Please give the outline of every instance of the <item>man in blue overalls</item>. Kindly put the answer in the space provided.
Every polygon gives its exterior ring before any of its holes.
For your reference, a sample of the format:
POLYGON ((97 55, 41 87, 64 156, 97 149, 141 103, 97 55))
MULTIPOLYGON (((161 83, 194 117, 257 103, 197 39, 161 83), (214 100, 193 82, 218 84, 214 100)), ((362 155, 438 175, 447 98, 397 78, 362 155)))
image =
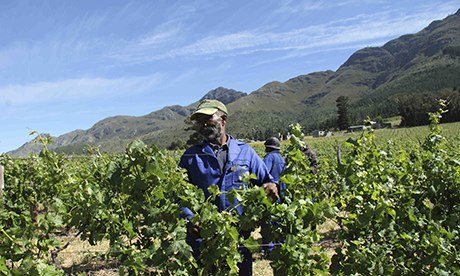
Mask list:
MULTIPOLYGON (((276 137, 272 137, 267 139, 265 143, 264 142, 266 154, 263 160, 267 167, 275 182, 279 184, 279 192, 281 199, 284 193, 286 184, 279 182, 281 176, 285 168, 285 162, 284 158, 280 155, 280 141, 276 137)), ((263 248, 267 257, 274 248, 274 243, 267 238, 265 232, 268 228, 268 224, 277 225, 277 223, 272 221, 263 221, 261 225, 262 229, 261 228, 262 238, 262 242, 265 246, 263 248)))
MULTIPOLYGON (((243 142, 239 141, 227 134, 226 129, 228 112, 224 104, 216 100, 204 100, 199 105, 196 111, 192 114, 191 119, 195 124, 196 129, 204 139, 203 143, 193 146, 184 152, 180 160, 179 166, 186 169, 190 182, 202 189, 206 197, 210 196, 208 189, 211 185, 217 185, 222 192, 227 192, 233 189, 243 189, 247 184, 242 182, 243 174, 250 173, 255 174, 257 178, 255 182, 258 185, 263 186, 268 196, 274 198, 278 197, 277 187, 267 168, 261 159, 250 146, 243 142)), ((239 264, 239 275, 252 275, 252 254, 246 247, 241 252, 243 256, 243 262, 239 264)), ((222 193, 217 202, 220 211, 227 210, 237 205, 238 202, 231 201, 227 198, 226 193, 222 193)), ((187 240, 196 253, 199 249, 199 239, 191 237, 190 232, 198 232, 200 229, 191 229, 187 240)), ((182 208, 183 217, 190 219, 193 217, 193 213, 187 208, 182 208)), ((240 204, 236 209, 239 214, 242 214, 243 209, 240 204)), ((249 233, 240 233, 244 236, 249 235, 249 233)))
POLYGON ((281 175, 285 168, 285 162, 284 158, 280 155, 280 141, 276 137, 268 138, 264 144, 265 146, 266 155, 263 160, 269 170, 270 173, 276 182, 278 183, 281 175))

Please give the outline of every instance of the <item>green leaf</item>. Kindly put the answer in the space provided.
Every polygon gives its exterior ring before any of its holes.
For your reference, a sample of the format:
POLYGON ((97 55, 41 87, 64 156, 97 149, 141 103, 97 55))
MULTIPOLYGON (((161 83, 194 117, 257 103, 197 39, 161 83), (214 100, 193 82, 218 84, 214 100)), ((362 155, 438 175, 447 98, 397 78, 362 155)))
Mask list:
POLYGON ((260 249, 260 244, 257 240, 252 237, 248 237, 250 238, 243 240, 243 245, 253 253, 255 253, 259 251, 260 249))
POLYGON ((396 213, 395 209, 391 208, 388 208, 387 212, 394 220, 396 217, 396 213))
POLYGON ((136 234, 133 229, 133 226, 131 222, 125 219, 125 220, 122 221, 123 228, 126 230, 131 238, 136 236, 136 234))
POLYGON ((233 259, 231 257, 227 257, 226 260, 226 262, 230 269, 233 274, 237 274, 239 270, 237 266, 237 262, 233 259))
POLYGON ((209 193, 215 197, 219 195, 220 193, 219 187, 216 185, 212 185, 208 187, 208 189, 209 193))
POLYGON ((425 198, 423 201, 423 205, 430 209, 431 211, 434 207, 434 204, 431 202, 429 198, 425 198))

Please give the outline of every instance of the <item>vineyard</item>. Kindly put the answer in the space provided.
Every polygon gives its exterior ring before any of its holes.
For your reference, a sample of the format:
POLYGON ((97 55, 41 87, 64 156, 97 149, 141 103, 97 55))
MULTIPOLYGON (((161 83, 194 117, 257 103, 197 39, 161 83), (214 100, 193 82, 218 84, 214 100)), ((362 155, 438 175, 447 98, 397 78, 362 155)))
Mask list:
MULTIPOLYGON (((5 187, 0 200, 0 275, 62 275, 70 271, 59 262, 61 253, 76 239, 95 245, 106 244, 106 251, 97 253, 98 258, 122 274, 187 275, 226 275, 238 273, 237 263, 243 259, 238 248, 246 247, 266 260, 276 275, 349 274, 458 275, 460 268, 460 136, 457 128, 444 133, 438 122, 443 110, 430 114, 431 124, 427 131, 388 132, 382 137, 379 132, 367 132, 325 140, 307 141, 318 153, 320 166, 317 174, 312 174, 309 164, 301 150, 306 141, 298 125, 291 128, 292 135, 283 150, 288 166, 281 180, 287 187, 281 202, 272 202, 259 187, 231 191, 227 196, 239 200, 245 209, 243 215, 237 215, 236 210, 219 212, 213 202, 220 192, 217 186, 210 188, 211 197, 206 198, 201 190, 188 183, 185 172, 176 166, 181 152, 165 151, 138 141, 131 143, 123 155, 111 156, 94 151, 90 156, 70 158, 47 150, 46 142, 40 154, 19 160, 0 154, 0 163, 4 168, 5 187), (202 255, 196 260, 186 241, 188 223, 180 217, 180 207, 188 207, 197 215, 189 222, 201 227, 202 255), (241 230, 258 232, 262 222, 267 222, 262 235, 279 243, 268 256, 260 253, 261 239, 253 235, 245 238, 238 234, 241 230), (325 224, 335 224, 335 231, 320 231, 325 224)), ((251 176, 247 175, 244 180, 248 183, 251 176)))

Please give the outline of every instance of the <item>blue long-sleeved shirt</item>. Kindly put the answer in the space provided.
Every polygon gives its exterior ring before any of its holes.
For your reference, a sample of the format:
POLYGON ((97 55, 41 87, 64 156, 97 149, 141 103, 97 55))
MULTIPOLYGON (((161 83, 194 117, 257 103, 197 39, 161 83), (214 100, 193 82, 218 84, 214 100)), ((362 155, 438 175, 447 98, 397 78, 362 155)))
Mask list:
POLYGON ((284 158, 280 155, 279 150, 274 150, 266 154, 263 160, 274 180, 278 183, 281 175, 285 168, 285 162, 284 158))
MULTIPOLYGON (((210 196, 208 189, 211 185, 217 185, 222 192, 227 192, 234 189, 243 189, 247 187, 247 183, 242 182, 243 175, 249 173, 255 174, 257 178, 255 184, 260 185, 274 181, 263 161, 249 145, 234 138, 229 136, 228 143, 228 155, 222 171, 217 158, 210 144, 206 142, 193 146, 184 152, 180 160, 179 166, 186 169, 190 182, 202 189, 206 197, 210 196)), ((220 211, 227 210, 237 205, 239 201, 230 202, 225 193, 221 193, 217 203, 220 211)), ((183 215, 190 219, 194 214, 187 208, 182 208, 183 215)), ((241 205, 236 208, 240 215, 243 210, 241 205)))

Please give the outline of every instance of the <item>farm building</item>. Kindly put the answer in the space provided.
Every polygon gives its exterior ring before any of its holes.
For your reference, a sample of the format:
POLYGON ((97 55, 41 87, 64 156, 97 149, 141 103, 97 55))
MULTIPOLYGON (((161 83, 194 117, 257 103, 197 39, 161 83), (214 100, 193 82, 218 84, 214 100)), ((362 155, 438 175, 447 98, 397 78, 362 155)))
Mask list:
POLYGON ((324 131, 320 130, 316 130, 314 131, 313 131, 311 135, 314 137, 330 137, 334 134, 330 131, 324 131))
POLYGON ((391 122, 384 122, 381 124, 381 128, 392 128, 393 127, 391 122))
POLYGON ((355 126, 350 126, 348 129, 349 133, 350 132, 362 131, 370 128, 370 127, 363 125, 357 125, 355 126))
POLYGON ((316 130, 312 132, 312 136, 315 137, 322 137, 326 135, 325 132, 325 131, 320 130, 316 130))

